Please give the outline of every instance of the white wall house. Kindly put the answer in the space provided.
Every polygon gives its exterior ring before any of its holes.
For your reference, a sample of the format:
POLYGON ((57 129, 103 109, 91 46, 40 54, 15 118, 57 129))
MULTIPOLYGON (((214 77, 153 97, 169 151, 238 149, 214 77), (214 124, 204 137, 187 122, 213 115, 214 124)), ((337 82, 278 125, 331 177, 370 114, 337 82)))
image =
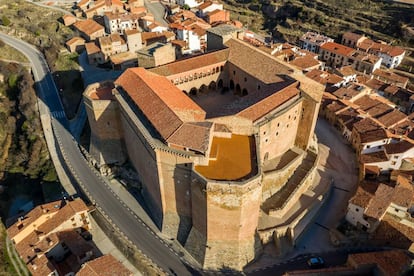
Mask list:
POLYGON ((401 63, 405 55, 405 51, 401 52, 402 51, 391 51, 389 52, 380 52, 379 51, 378 56, 382 58, 382 64, 388 68, 390 68, 392 69, 399 66, 401 63))
POLYGON ((198 13, 200 17, 204 17, 210 12, 217 10, 223 10, 223 4, 215 2, 207 1, 209 2, 204 2, 204 3, 198 6, 198 13))
POLYGON ((104 19, 105 29, 107 33, 112 34, 114 33, 123 34, 125 30, 127 30, 138 29, 139 23, 138 18, 136 15, 130 14, 117 14, 107 13, 104 15, 104 19))
POLYGON ((194 30, 190 29, 184 29, 177 29, 177 39, 186 41, 187 48, 182 52, 185 53, 190 53, 194 52, 199 51, 201 50, 202 42, 206 41, 207 37, 206 33, 202 34, 197 34, 194 30))
POLYGON ((366 219, 365 221, 364 214, 365 210, 363 207, 356 205, 352 203, 349 203, 347 212, 346 217, 345 217, 348 222, 355 226, 361 225, 367 228, 368 229, 370 228, 370 224, 366 219))
POLYGON ((391 143, 392 138, 387 138, 385 139, 381 139, 364 143, 361 143, 362 148, 361 149, 361 154, 366 154, 376 152, 383 150, 384 147, 383 146, 387 144, 391 143))
POLYGON ((182 7, 182 6, 187 5, 191 8, 197 7, 198 6, 204 2, 202 0, 196 1, 198 0, 177 0, 177 2, 176 3, 182 7))

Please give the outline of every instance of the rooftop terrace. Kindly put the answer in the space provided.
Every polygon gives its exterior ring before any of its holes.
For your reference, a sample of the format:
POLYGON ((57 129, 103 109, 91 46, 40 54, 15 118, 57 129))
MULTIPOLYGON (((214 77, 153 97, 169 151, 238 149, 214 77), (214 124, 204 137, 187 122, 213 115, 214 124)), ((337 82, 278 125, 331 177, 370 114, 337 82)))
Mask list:
POLYGON ((252 136, 232 135, 232 138, 224 138, 214 137, 213 140, 210 153, 210 160, 208 166, 195 166, 195 170, 206 178, 213 180, 221 180, 234 181, 246 179, 253 175, 257 172, 256 160, 255 141, 252 136))

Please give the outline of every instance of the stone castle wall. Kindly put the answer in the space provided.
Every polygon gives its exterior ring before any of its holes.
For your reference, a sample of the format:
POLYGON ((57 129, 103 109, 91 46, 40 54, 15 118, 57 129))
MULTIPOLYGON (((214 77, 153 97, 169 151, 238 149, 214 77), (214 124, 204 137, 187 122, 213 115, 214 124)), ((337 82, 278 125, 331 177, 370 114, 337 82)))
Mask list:
POLYGON ((185 246, 188 251, 206 268, 216 269, 222 267, 227 267, 235 269, 242 269, 245 264, 254 259, 261 246, 257 241, 256 229, 258 221, 261 194, 260 175, 244 183, 231 182, 227 183, 211 181, 205 179, 194 172, 192 183, 192 204, 197 207, 192 209, 193 219, 193 226, 185 246))
POLYGON ((123 143, 123 132, 120 123, 118 103, 112 99, 104 100, 93 100, 88 96, 102 84, 96 83, 97 84, 90 85, 85 92, 84 97, 84 101, 89 122, 91 129, 90 155, 97 161, 99 165, 108 164, 123 164, 126 160, 126 155, 123 143))
POLYGON ((262 202, 263 202, 279 191, 294 173, 296 169, 301 163, 303 158, 303 154, 299 155, 287 165, 281 169, 273 171, 263 173, 262 184, 262 202))

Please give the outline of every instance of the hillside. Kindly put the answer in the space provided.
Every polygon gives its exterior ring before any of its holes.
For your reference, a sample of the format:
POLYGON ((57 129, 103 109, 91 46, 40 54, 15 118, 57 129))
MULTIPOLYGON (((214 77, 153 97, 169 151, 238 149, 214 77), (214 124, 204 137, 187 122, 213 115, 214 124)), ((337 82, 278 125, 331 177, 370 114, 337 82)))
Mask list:
POLYGON ((266 0, 224 0, 227 9, 231 10, 233 18, 241 21, 250 28, 256 31, 267 33, 272 32, 276 38, 294 43, 300 35, 309 30, 316 31, 337 39, 344 31, 351 31, 364 32, 373 38, 413 47, 414 43, 414 36, 408 36, 405 31, 407 27, 414 25, 414 5, 387 1, 355 0, 345 0, 341 1, 333 0, 278 0, 274 1, 266 0))

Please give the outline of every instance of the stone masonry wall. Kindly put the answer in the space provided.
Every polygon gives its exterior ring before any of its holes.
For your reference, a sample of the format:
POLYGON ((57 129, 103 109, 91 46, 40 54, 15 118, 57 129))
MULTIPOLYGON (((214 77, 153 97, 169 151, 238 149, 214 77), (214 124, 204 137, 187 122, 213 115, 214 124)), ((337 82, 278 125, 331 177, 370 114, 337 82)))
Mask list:
POLYGON ((185 246, 190 253, 202 264, 204 268, 215 269, 226 267, 240 270, 250 261, 254 259, 261 246, 256 237, 256 231, 258 220, 261 195, 260 176, 256 177, 245 183, 220 183, 212 181, 208 181, 193 173, 192 190, 192 204, 197 207, 192 209, 193 219, 193 226, 189 237, 185 246))
POLYGON ((262 184, 262 202, 273 195, 280 190, 293 174, 298 166, 302 163, 303 155, 299 155, 299 156, 286 166, 280 170, 263 173, 262 184))

